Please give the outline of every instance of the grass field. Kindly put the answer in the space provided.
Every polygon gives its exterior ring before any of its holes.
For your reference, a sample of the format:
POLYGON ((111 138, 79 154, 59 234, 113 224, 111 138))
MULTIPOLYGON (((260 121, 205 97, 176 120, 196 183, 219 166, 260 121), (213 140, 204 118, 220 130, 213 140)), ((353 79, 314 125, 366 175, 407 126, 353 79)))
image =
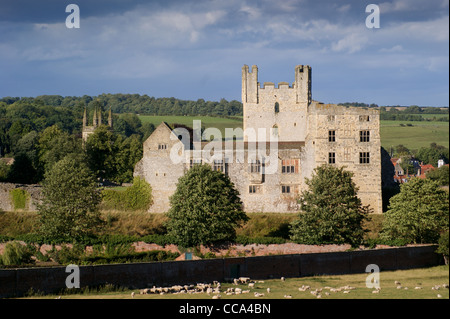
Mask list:
MULTIPOLYGON (((366 287, 367 273, 347 275, 320 276, 297 278, 287 278, 283 282, 279 278, 261 281, 255 280, 254 288, 250 288, 246 285, 234 285, 230 283, 221 283, 221 299, 283 299, 289 295, 293 299, 317 299, 320 293, 320 299, 449 299, 449 289, 441 286, 449 283, 449 265, 428 268, 392 271, 380 271, 379 276, 379 282, 381 290, 377 293, 372 292, 376 289, 366 287), (250 291, 249 293, 228 295, 224 292, 229 288, 237 288, 250 291), (310 286, 310 290, 298 291, 301 286, 310 286), (254 292, 263 293, 264 296, 256 298, 254 292), (401 289, 394 282, 399 280, 401 289), (314 296, 311 291, 318 291, 314 296), (432 288, 440 285, 438 290, 432 288), (270 294, 266 291, 270 287, 270 294), (341 291, 334 291, 330 288, 336 289, 341 291)), ((211 299, 214 294, 201 293, 195 294, 140 294, 138 290, 129 290, 125 290, 100 293, 96 291, 86 291, 80 294, 63 295, 61 299, 132 299, 131 292, 135 292, 134 299, 211 299)), ((54 299, 55 295, 32 296, 29 298, 45 298, 54 299)))
POLYGON ((418 149, 422 147, 429 147, 432 142, 442 145, 448 148, 449 146, 449 122, 425 121, 381 121, 380 125, 381 145, 389 152, 390 148, 402 144, 411 150, 418 149), (401 126, 400 124, 404 124, 406 126, 401 126), (413 125, 408 127, 407 124, 413 125))
MULTIPOLYGON (((380 127, 381 145, 389 152, 390 148, 402 144, 411 150, 418 149, 422 147, 428 147, 433 142, 449 148, 449 122, 427 121, 381 121, 380 127), (409 124, 413 126, 406 126, 409 124)), ((226 127, 233 128, 242 127, 242 120, 237 118, 235 119, 202 116, 198 117, 188 116, 153 116, 141 115, 140 118, 143 123, 148 122, 153 123, 155 127, 164 121, 170 124, 177 123, 186 125, 192 128, 192 123, 193 119, 200 119, 204 128, 213 127, 218 128, 222 133, 223 138, 226 127)), ((434 116, 439 117, 448 116, 444 114, 426 114, 424 117, 432 118, 434 116)))

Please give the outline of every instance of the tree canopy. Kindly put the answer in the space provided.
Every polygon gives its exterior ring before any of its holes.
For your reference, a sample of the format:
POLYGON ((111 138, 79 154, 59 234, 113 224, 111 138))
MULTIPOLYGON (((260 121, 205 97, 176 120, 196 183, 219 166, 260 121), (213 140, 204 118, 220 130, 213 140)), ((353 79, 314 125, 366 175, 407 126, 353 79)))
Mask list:
POLYGON ((176 191, 170 199, 171 208, 167 213, 168 221, 166 225, 169 235, 173 237, 180 246, 187 247, 192 247, 202 244, 204 245, 219 241, 233 240, 236 236, 235 228, 239 226, 249 219, 242 208, 242 204, 238 192, 228 177, 219 171, 213 171, 210 166, 205 165, 196 165, 191 169, 182 177, 178 181, 176 191))
POLYGON ((43 183, 43 198, 42 202, 38 207, 38 212, 40 219, 40 232, 45 236, 49 238, 53 238, 76 239, 88 234, 101 224, 100 214, 98 207, 101 201, 101 195, 97 185, 95 176, 80 157, 71 155, 57 162, 45 175, 43 183))
POLYGON ((367 217, 369 211, 368 207, 362 205, 360 200, 357 196, 358 189, 352 179, 353 174, 340 168, 329 165, 323 165, 314 169, 313 176, 309 179, 305 179, 308 189, 302 192, 299 202, 301 210, 297 219, 291 223, 291 239, 297 243, 308 244, 341 244, 348 243, 352 245, 357 245, 361 243, 365 232, 363 228, 363 222, 367 217))
POLYGON ((439 237, 440 232, 448 231, 449 223, 449 193, 441 188, 438 183, 432 180, 428 179, 413 178, 407 183, 401 185, 399 193, 391 198, 388 210, 385 215, 381 237, 388 239, 403 239, 411 243, 436 243, 439 237))

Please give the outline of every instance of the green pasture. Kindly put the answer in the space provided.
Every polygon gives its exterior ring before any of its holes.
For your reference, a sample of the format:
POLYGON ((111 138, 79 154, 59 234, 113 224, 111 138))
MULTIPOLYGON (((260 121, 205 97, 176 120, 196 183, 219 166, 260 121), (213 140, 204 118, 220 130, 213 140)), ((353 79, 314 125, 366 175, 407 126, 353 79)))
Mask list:
POLYGON ((411 150, 418 149, 422 147, 429 147, 432 142, 449 148, 449 122, 425 121, 381 121, 380 126, 381 144, 388 152, 391 147, 401 144, 411 150), (408 126, 409 123, 412 126, 408 126))
MULTIPOLYGON (((373 293, 376 289, 366 287, 366 281, 368 273, 345 275, 326 275, 297 278, 286 278, 284 282, 279 278, 259 280, 255 278, 254 288, 244 284, 236 285, 229 283, 221 283, 220 299, 284 299, 288 296, 292 299, 318 299, 318 294, 320 299, 449 299, 449 289, 443 286, 449 284, 449 265, 426 268, 391 271, 379 271, 379 285, 380 289, 378 293, 373 293), (227 295, 226 289, 237 287, 243 290, 251 290, 247 293, 227 295), (311 286, 304 291, 298 291, 301 286, 311 286), (255 292, 265 295, 260 297, 255 297, 255 292), (317 294, 311 294, 314 290, 317 294), (269 293, 266 289, 271 288, 269 293)), ((211 299, 214 293, 180 294, 167 293, 163 294, 141 294, 139 289, 134 290, 122 289, 114 291, 85 289, 76 294, 62 294, 61 299, 188 299, 211 299), (133 298, 131 292, 135 293, 133 298)), ((40 296, 34 295, 28 298, 44 298, 55 299, 55 295, 40 296)))

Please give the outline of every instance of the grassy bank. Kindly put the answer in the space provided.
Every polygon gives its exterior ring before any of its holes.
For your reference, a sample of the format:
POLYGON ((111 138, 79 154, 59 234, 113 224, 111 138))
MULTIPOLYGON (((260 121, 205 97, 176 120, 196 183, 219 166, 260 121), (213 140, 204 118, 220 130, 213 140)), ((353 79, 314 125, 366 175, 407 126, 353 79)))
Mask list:
MULTIPOLYGON (((163 214, 159 214, 143 212, 102 211, 102 217, 105 221, 105 225, 98 235, 115 235, 136 236, 141 237, 154 234, 161 234, 165 233, 164 223, 167 217, 163 214)), ((297 213, 248 213, 249 221, 242 227, 237 229, 237 235, 253 238, 272 237, 289 238, 289 225, 296 217, 297 213)), ((33 212, 0 212, 0 235, 15 237, 24 234, 35 233, 38 229, 39 218, 37 213, 33 212)), ((370 220, 364 225, 368 230, 367 238, 376 238, 378 233, 381 229, 383 215, 376 215, 372 214, 370 220)))

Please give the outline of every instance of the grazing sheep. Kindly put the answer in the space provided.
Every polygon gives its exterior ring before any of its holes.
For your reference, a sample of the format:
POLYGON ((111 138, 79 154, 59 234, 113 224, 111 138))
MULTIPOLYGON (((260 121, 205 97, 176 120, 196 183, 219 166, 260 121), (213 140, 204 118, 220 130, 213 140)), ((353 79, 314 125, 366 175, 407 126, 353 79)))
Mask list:
POLYGON ((351 292, 348 290, 343 291, 344 294, 347 294, 351 292))
POLYGON ((378 294, 379 292, 379 290, 373 290, 372 293, 374 294, 378 294))
POLYGON ((234 285, 238 285, 239 283, 239 279, 233 279, 233 283, 234 285))
POLYGON ((254 288, 255 284, 256 283, 249 283, 248 286, 250 288, 254 288))
POLYGON ((316 298, 321 299, 322 297, 322 295, 318 294, 316 298))
POLYGON ((402 284, 398 281, 395 281, 394 284, 396 285, 400 285, 402 284))
POLYGON ((400 286, 395 287, 398 289, 402 289, 402 286, 398 285, 400 286))
POLYGON ((271 289, 269 288, 267 288, 267 293, 270 293, 271 291, 271 289))
POLYGON ((219 294, 217 295, 215 295, 211 298, 214 299, 220 299, 221 297, 221 295, 219 294))
POLYGON ((206 292, 208 295, 212 293, 213 291, 214 290, 210 287, 208 287, 206 291, 206 292))
POLYGON ((437 294, 437 297, 439 298, 443 297, 439 294, 437 294))
POLYGON ((419 289, 423 289, 423 287, 417 287, 419 286, 415 287, 414 289, 419 290, 419 289))
POLYGON ((134 298, 135 294, 134 290, 132 293, 131 291, 131 297, 134 298))
POLYGON ((254 294, 255 297, 263 297, 264 295, 264 293, 260 293, 256 292, 254 294))
POLYGON ((250 293, 250 290, 242 290, 242 294, 249 293, 250 293))
POLYGON ((442 287, 445 288, 449 289, 449 284, 443 284, 442 287))
POLYGON ((246 284, 250 281, 250 278, 248 277, 240 277, 239 280, 241 283, 246 284))
POLYGON ((284 295, 284 298, 290 299, 293 297, 290 295, 284 295))
POLYGON ((285 277, 281 277, 281 281, 285 282, 283 281, 285 281, 285 277))

